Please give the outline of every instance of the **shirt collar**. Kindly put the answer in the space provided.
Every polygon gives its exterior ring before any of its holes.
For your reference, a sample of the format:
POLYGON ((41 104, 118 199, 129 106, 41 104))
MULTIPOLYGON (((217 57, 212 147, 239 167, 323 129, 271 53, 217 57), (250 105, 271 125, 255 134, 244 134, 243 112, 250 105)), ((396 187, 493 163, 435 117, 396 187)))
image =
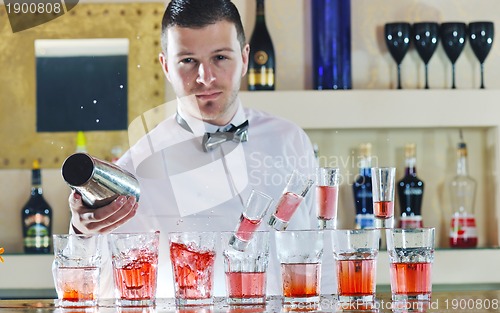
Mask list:
POLYGON ((205 132, 215 132, 220 129, 221 131, 225 129, 232 124, 237 126, 244 122, 246 119, 245 113, 239 98, 236 98, 236 104, 238 108, 235 114, 229 123, 223 126, 214 125, 195 118, 182 110, 182 106, 178 98, 177 105, 177 114, 186 121, 186 122, 196 136, 201 136, 205 134, 205 132))

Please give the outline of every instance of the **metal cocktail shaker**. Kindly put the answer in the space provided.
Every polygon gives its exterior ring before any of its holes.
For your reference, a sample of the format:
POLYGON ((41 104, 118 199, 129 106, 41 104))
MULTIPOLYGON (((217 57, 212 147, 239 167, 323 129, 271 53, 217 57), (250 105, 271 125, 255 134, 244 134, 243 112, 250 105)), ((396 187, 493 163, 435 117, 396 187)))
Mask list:
POLYGON ((93 157, 86 153, 76 153, 69 156, 64 162, 62 166, 62 174, 63 178, 73 190, 81 194, 83 202, 87 205, 93 208, 97 208, 109 204, 120 195, 133 196, 139 201, 140 191, 139 184, 135 176, 114 164, 93 157))

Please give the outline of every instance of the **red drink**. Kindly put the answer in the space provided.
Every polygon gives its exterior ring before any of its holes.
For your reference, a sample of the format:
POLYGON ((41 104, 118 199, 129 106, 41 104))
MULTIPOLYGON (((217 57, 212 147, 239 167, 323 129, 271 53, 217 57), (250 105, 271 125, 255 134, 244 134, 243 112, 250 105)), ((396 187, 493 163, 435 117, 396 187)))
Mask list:
POLYGON ((97 300, 98 285, 100 268, 92 267, 58 267, 56 270, 56 289, 62 306, 88 306, 94 305, 97 300))
POLYGON ((299 195, 289 192, 285 192, 281 197, 277 206, 275 214, 274 212, 275 217, 279 218, 280 220, 288 222, 291 218, 300 204, 303 199, 303 197, 299 195))
POLYGON ((183 244, 172 242, 170 246, 170 255, 173 266, 176 288, 176 298, 185 299, 204 299, 211 298, 212 294, 212 286, 213 268, 216 255, 214 251, 196 251, 191 247, 183 244))
POLYGON ((336 218, 338 200, 338 186, 317 186, 316 191, 317 189, 317 214, 318 218, 328 220, 336 218))
POLYGON ((338 294, 341 296, 354 297, 367 296, 371 296, 375 294, 376 272, 376 259, 355 259, 353 260, 337 260, 338 286, 338 294))
POLYGON ((131 300, 145 300, 154 299, 156 294, 157 280, 157 256, 153 254, 145 252, 138 252, 138 259, 137 259, 119 268, 114 268, 114 276, 115 284, 120 295, 120 299, 131 300))
POLYGON ((250 219, 243 214, 242 214, 240 218, 240 223, 237 230, 235 236, 244 241, 249 241, 251 238, 253 232, 257 229, 261 222, 261 219, 254 220, 250 219))
POLYGON ((228 298, 262 298, 264 302, 266 291, 266 277, 265 272, 226 272, 226 280, 228 288, 228 298))
POLYGON ((319 297, 320 291, 320 275, 321 263, 282 263, 281 266, 283 286, 283 294, 285 298, 300 298, 319 297))
POLYGON ((373 206, 375 218, 379 218, 386 219, 393 217, 394 213, 394 202, 392 201, 381 201, 379 202, 374 202, 374 208, 373 206))
POLYGON ((402 295, 412 297, 431 294, 431 262, 422 262, 420 263, 391 263, 390 266, 391 288, 393 288, 392 293, 398 295, 402 295))

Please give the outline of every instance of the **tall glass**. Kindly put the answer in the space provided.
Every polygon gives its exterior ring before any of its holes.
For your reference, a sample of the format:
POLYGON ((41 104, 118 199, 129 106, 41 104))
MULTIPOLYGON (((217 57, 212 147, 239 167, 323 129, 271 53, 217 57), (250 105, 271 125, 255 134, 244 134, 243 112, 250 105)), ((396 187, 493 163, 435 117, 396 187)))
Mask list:
POLYGON ((276 230, 281 231, 286 229, 291 218, 301 203, 313 184, 314 180, 296 170, 294 170, 291 175, 285 188, 277 204, 276 208, 269 221, 269 225, 273 227, 276 230))
POLYGON ((318 304, 320 299, 320 290, 321 268, 323 249, 323 230, 299 230, 295 231, 284 231, 276 232, 275 236, 278 259, 281 265, 282 284, 283 296, 283 304, 287 306, 306 305, 311 305, 318 304))
POLYGON ((376 262, 379 249, 380 233, 380 229, 373 229, 341 230, 332 230, 332 241, 334 256, 336 263, 336 267, 338 290, 338 300, 343 305, 347 305, 351 308, 355 306, 363 307, 369 304, 374 303, 376 290, 376 262))
POLYGON ((58 299, 55 306, 67 308, 77 308, 92 307, 96 306, 98 302, 99 280, 101 265, 101 249, 103 237, 98 235, 58 234, 53 234, 54 257, 53 276, 58 299))
POLYGON ((336 228, 337 212, 338 201, 339 181, 340 172, 339 168, 327 167, 321 167, 317 169, 316 188, 316 210, 318 222, 318 226, 321 230, 327 228, 332 229, 336 228))
POLYGON ((266 274, 269 256, 269 231, 254 231, 242 252, 234 247, 230 242, 234 236, 234 232, 222 232, 221 236, 224 259, 224 264, 226 280, 227 303, 234 305, 259 304, 265 304, 266 298, 266 274))
POLYGON ((159 238, 160 232, 137 233, 113 233, 108 235, 108 244, 111 250, 115 291, 116 305, 122 307, 150 306, 154 306, 156 301, 159 238))
POLYGON ((253 234, 260 225, 263 217, 264 217, 273 201, 273 198, 264 193, 253 189, 247 201, 244 212, 241 214, 240 219, 235 231, 230 239, 230 243, 233 247, 235 249, 242 251, 245 249, 251 239, 253 234))
POLYGON ((386 233, 387 239, 387 248, 390 260, 390 271, 392 300, 397 302, 400 301, 430 301, 432 285, 431 280, 431 270, 434 257, 435 228, 416 228, 414 229, 388 229, 386 233))
POLYGON ((394 227, 394 202, 395 180, 395 173, 396 169, 393 167, 376 167, 371 169, 372 177, 372 184, 373 206, 375 222, 375 228, 390 228, 394 227))
POLYGON ((213 304, 213 286, 214 266, 216 254, 215 246, 217 234, 216 232, 174 232, 169 234, 170 257, 174 276, 175 301, 177 306, 203 305, 208 305, 213 304))

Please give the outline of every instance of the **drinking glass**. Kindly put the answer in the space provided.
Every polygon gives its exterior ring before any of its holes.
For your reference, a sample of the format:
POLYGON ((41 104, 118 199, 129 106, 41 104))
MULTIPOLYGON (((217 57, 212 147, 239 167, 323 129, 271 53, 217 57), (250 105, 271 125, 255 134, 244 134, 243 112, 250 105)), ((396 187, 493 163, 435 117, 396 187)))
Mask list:
POLYGON ((376 262, 379 249, 380 233, 380 229, 358 229, 354 230, 350 229, 332 230, 332 241, 334 257, 336 263, 336 267, 338 290, 338 301, 344 306, 361 308, 367 305, 374 303, 376 290, 376 262))
POLYGON ((137 233, 113 233, 108 235, 108 244, 110 248, 112 259, 116 305, 120 307, 154 306, 156 299, 159 238, 160 231, 155 232, 137 233))
POLYGON ((431 269, 434 257, 434 248, 435 228, 415 228, 413 229, 389 229, 386 231, 387 243, 387 248, 390 260, 390 273, 392 300, 396 302, 419 301, 430 301, 432 284, 431 281, 431 269))
POLYGON ((276 246, 278 258, 281 265, 283 300, 283 304, 290 306, 319 304, 320 297, 321 264, 323 251, 323 230, 299 230, 295 231, 279 231, 275 233, 276 246))
POLYGON ((268 264, 269 250, 269 231, 256 231, 248 234, 249 238, 243 251, 235 248, 231 241, 234 236, 234 232, 222 232, 221 236, 224 260, 224 264, 226 280, 227 303, 232 305, 261 304, 265 304, 266 298, 266 273, 268 264))
POLYGON ((371 169, 372 177, 372 186, 373 206, 375 222, 375 228, 390 228, 394 227, 394 201, 395 179, 395 167, 376 167, 371 169))
POLYGON ((424 63, 425 69, 425 89, 429 89, 428 78, 428 64, 438 45, 439 37, 439 27, 438 23, 432 22, 417 22, 419 23, 414 23, 412 28, 413 32, 413 37, 415 46, 418 53, 420 57, 424 63))
POLYGON ((392 23, 386 23, 384 28, 385 36, 385 41, 388 49, 391 55, 395 61, 397 65, 397 89, 402 89, 401 80, 401 64, 404 57, 409 49, 410 45, 411 37, 411 24, 404 22, 394 22, 392 23))
POLYGON ((58 299, 56 302, 56 306, 65 308, 90 307, 96 306, 98 302, 99 280, 101 263, 101 249, 103 237, 99 235, 59 234, 53 234, 54 257, 53 276, 58 299))
POLYGON ((169 236, 170 257, 174 275, 175 303, 179 306, 202 305, 209 305, 213 304, 213 286, 214 266, 216 254, 215 248, 217 232, 171 232, 169 236))
POLYGON ((339 168, 329 167, 318 167, 316 175, 316 210, 319 228, 322 229, 328 228, 333 229, 336 227, 337 210, 338 202, 338 198, 339 178, 340 172, 339 168))
POLYGON ((451 63, 452 67, 452 89, 456 89, 455 80, 455 64, 457 60, 464 48, 466 41, 466 24, 462 22, 447 22, 440 25, 440 35, 443 47, 447 56, 451 63))
POLYGON ((314 180, 296 170, 294 170, 291 175, 285 188, 276 206, 276 208, 269 221, 269 225, 273 227, 276 230, 281 231, 286 229, 291 218, 313 184, 314 180))
POLYGON ((254 190, 253 189, 247 201, 244 212, 241 214, 240 219, 235 231, 230 239, 230 243, 233 247, 235 249, 243 251, 250 240, 251 240, 253 232, 258 228, 262 220, 273 201, 271 197, 264 193, 254 190))
POLYGON ((480 22, 473 22, 469 23, 468 27, 469 31, 469 38, 471 47, 475 55, 480 63, 480 68, 481 80, 480 89, 484 89, 484 62, 491 49, 493 43, 494 35, 494 23, 487 21, 482 21, 480 22))

